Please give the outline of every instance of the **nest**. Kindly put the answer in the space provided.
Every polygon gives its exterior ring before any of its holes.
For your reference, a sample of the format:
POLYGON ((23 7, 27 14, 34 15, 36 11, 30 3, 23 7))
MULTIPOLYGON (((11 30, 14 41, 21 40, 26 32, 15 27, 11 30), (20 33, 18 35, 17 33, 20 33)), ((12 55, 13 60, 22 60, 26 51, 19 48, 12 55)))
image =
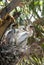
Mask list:
POLYGON ((0 45, 0 65, 12 65, 16 64, 23 55, 15 45, 8 44, 4 44, 4 43, 0 45))
POLYGON ((31 56, 35 56, 41 59, 43 56, 43 49, 41 48, 42 47, 37 44, 38 43, 33 43, 30 47, 30 54, 31 56))

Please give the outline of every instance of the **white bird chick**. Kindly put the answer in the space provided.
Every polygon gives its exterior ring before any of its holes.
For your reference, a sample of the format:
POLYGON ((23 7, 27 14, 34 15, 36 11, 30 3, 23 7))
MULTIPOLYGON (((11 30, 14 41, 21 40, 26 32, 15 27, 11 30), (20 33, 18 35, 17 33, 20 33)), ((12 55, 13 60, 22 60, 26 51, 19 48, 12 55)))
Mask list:
POLYGON ((18 31, 20 30, 18 29, 13 30, 15 29, 10 29, 6 31, 5 35, 6 41, 9 41, 7 42, 13 45, 16 44, 16 46, 25 47, 27 43, 28 36, 27 31, 20 31, 22 30, 18 31))
POLYGON ((31 37, 33 34, 33 26, 31 24, 26 27, 26 31, 28 32, 28 36, 31 37))
POLYGON ((15 44, 15 33, 13 29, 10 29, 6 31, 5 35, 6 41, 9 41, 7 42, 13 45, 15 44))

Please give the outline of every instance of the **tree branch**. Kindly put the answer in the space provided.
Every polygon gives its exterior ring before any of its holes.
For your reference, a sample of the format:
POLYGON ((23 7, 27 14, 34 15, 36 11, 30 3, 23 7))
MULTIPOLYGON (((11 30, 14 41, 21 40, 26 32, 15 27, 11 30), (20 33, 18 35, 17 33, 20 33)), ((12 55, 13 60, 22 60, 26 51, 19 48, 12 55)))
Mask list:
POLYGON ((0 18, 4 18, 5 15, 9 13, 17 6, 18 6, 19 2, 21 2, 21 0, 13 0, 9 3, 11 4, 8 4, 5 8, 4 7, 0 13, 0 18))

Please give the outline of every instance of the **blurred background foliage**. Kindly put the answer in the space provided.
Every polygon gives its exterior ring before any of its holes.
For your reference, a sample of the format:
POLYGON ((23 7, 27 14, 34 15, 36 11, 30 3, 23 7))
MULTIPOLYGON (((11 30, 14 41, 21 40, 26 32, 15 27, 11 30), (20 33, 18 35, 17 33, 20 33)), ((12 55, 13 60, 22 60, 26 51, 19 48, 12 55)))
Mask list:
MULTIPOLYGON (((10 13, 11 16, 13 16, 16 15, 14 14, 15 12, 19 12, 20 15, 19 15, 19 17, 17 17, 15 20, 16 20, 17 23, 19 27, 20 25, 24 25, 26 27, 28 24, 32 24, 33 26, 34 33, 32 37, 29 37, 28 42, 29 45, 31 45, 31 44, 36 42, 38 44, 42 47, 43 50, 43 53, 44 53, 44 0, 22 0, 22 2, 19 3, 19 6, 16 7, 16 8, 14 8, 14 10, 13 10, 10 13)), ((44 65, 44 57, 42 57, 42 59, 38 58, 38 57, 36 57, 36 55, 35 56, 30 56, 27 58, 27 57, 25 57, 20 62, 18 62, 18 65, 44 65), (42 61, 41 61, 42 60, 42 61)), ((0 0, 0 10, 5 7, 11 2, 11 0, 0 0)), ((40 52, 40 51, 39 51, 40 52)), ((43 55, 44 55, 44 54, 43 55)))

